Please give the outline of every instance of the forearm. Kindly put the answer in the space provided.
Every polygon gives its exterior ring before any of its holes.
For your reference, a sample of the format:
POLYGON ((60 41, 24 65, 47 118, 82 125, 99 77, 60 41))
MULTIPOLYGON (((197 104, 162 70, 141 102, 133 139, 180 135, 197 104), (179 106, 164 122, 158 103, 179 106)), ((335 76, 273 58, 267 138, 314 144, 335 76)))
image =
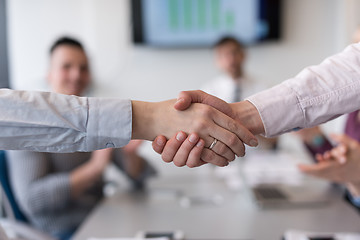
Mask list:
POLYGON ((247 98, 257 109, 264 124, 266 136, 273 136, 290 131, 296 128, 305 128, 318 125, 346 113, 348 113, 360 108, 360 95, 358 94, 360 90, 360 68, 359 64, 360 58, 360 44, 354 44, 345 49, 342 53, 332 56, 319 65, 306 68, 294 78, 284 82, 268 90, 264 91, 247 98))
POLYGON ((230 104, 232 108, 236 120, 237 120, 253 133, 255 135, 262 134, 265 132, 263 123, 258 111, 254 105, 248 101, 240 101, 242 102, 234 103, 230 104))
POLYGON ((191 118, 196 114, 189 114, 189 109, 186 114, 185 111, 177 111, 172 107, 175 102, 175 99, 170 100, 159 102, 152 102, 132 101, 132 139, 140 139, 152 141, 159 135, 163 135, 169 138, 173 136, 176 132, 181 130, 187 132, 191 132, 191 129, 194 129, 194 119, 191 118))
POLYGON ((70 177, 70 182, 71 196, 74 200, 75 199, 80 196, 102 177, 103 169, 103 168, 96 165, 91 161, 90 161, 85 164, 82 165, 71 172, 70 177))
POLYGON ((157 135, 153 133, 155 132, 154 125, 156 121, 154 112, 156 108, 154 103, 145 102, 139 101, 132 101, 132 139, 136 139, 153 140, 157 135))
POLYGON ((131 179, 135 180, 140 179, 140 177, 142 174, 144 170, 145 164, 146 166, 146 161, 140 156, 136 153, 128 153, 124 154, 125 161, 124 166, 126 173, 131 179))
POLYGON ((131 105, 129 100, 89 98, 70 96, 53 93, 17 91, 6 89, 0 89, 0 111, 4 114, 0 114, 0 148, 10 150, 26 150, 46 152, 61 152, 90 151, 110 147, 121 147, 127 144, 131 136, 131 105))

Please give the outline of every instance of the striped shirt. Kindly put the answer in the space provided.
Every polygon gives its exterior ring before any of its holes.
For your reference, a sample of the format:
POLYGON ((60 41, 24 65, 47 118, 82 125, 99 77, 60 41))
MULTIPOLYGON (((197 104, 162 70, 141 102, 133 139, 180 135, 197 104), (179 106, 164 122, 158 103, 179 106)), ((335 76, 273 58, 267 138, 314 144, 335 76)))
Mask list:
MULTIPOLYGON (((17 201, 21 209, 32 225, 39 229, 55 236, 68 232, 74 231, 103 197, 103 181, 100 179, 82 195, 74 200, 71 195, 70 176, 71 171, 85 163, 90 159, 91 153, 82 152, 72 153, 44 153, 25 151, 9 151, 8 156, 9 176, 13 191, 17 201)), ((121 151, 117 149, 114 153, 114 161, 116 165, 121 166, 121 151)), ((144 172, 148 171, 149 165, 144 167, 144 172)), ((140 179, 145 179, 141 175, 140 179)))

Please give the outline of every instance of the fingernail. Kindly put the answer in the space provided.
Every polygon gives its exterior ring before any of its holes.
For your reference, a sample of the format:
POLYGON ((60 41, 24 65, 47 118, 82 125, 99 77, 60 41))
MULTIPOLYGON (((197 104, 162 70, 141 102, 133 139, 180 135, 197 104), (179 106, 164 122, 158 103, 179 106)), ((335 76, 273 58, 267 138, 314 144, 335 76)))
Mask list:
POLYGON ((339 157, 339 163, 341 164, 345 164, 346 162, 346 158, 345 157, 341 157, 340 159, 339 157))
POLYGON ((254 147, 258 146, 258 141, 254 139, 253 138, 250 142, 250 146, 254 147))
POLYGON ((157 145, 162 146, 165 142, 164 143, 163 138, 158 138, 156 141, 156 143, 157 145))
POLYGON ((185 137, 183 132, 179 132, 176 136, 176 139, 179 141, 184 141, 185 137))
POLYGON ((177 104, 183 102, 185 100, 183 98, 179 98, 179 100, 178 98, 175 104, 177 104))
POLYGON ((194 142, 198 141, 198 139, 197 135, 193 134, 191 134, 189 138, 189 141, 192 143, 196 143, 194 142))
POLYGON ((204 142, 200 140, 196 145, 198 147, 203 147, 204 146, 204 142))

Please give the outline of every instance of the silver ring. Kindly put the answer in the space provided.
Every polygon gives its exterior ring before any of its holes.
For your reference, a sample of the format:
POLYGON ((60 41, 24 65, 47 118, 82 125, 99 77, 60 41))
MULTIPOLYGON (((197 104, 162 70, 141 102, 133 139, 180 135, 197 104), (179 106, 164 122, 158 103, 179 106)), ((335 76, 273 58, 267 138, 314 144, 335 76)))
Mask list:
POLYGON ((210 150, 212 150, 212 149, 216 144, 218 141, 215 137, 214 140, 209 147, 210 150))

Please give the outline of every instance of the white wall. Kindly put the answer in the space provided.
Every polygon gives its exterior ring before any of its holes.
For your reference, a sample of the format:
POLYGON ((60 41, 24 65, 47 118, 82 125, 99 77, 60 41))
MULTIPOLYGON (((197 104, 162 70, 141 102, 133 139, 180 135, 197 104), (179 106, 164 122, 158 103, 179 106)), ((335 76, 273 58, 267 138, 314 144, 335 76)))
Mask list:
MULTIPOLYGON (((196 50, 163 50, 132 46, 130 38, 129 1, 125 0, 32 0, 10 0, 8 4, 8 16, 10 68, 10 75, 13 87, 17 89, 46 89, 45 76, 48 58, 48 50, 52 42, 61 35, 68 34, 79 38, 87 47, 92 63, 96 89, 94 94, 98 96, 107 96, 148 100, 157 100, 175 97, 180 90, 198 88, 217 73, 213 63, 211 50, 206 49, 196 50)), ((249 59, 247 66, 248 72, 259 81, 269 85, 278 83, 294 75, 307 65, 319 63, 322 59, 342 49, 349 40, 349 32, 356 26, 354 18, 358 16, 354 11, 358 5, 357 0, 284 0, 283 39, 279 42, 255 46, 248 50, 249 59)))

